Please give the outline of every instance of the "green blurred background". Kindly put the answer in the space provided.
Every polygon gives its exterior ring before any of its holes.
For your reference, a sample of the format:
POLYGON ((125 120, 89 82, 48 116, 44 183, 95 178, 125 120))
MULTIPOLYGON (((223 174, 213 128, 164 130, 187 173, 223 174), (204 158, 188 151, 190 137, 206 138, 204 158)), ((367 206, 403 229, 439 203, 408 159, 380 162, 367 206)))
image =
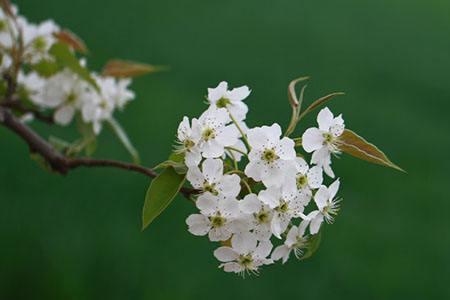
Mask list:
MULTIPOLYGON (((180 196, 146 232, 140 232, 140 215, 148 180, 142 176, 111 169, 79 169, 65 177, 46 173, 30 160, 24 142, 0 127, 0 299, 266 299, 283 298, 320 299, 450 299, 450 257, 448 177, 450 144, 449 133, 450 2, 446 1, 392 0, 248 1, 99 0, 47 1, 23 0, 18 3, 23 14, 33 21, 51 18, 82 36, 91 50, 90 65, 98 69, 110 58, 117 57, 170 66, 172 71, 140 78, 133 85, 138 97, 119 118, 139 149, 146 165, 152 166, 166 158, 171 149, 177 126, 183 115, 198 116, 205 108, 203 102, 206 89, 225 79, 235 86, 247 84, 254 90, 247 102, 251 108, 248 118, 249 125, 277 122, 286 125, 290 115, 286 92, 288 81, 302 75, 312 75, 307 94, 308 101, 332 91, 345 91, 348 95, 337 99, 330 105, 334 112, 343 112, 347 126, 374 142, 408 171, 407 175, 344 156, 334 163, 334 169, 341 178, 343 202, 341 213, 334 225, 325 227, 322 246, 314 257, 306 262, 291 261, 265 268, 260 276, 243 279, 220 271, 212 254, 215 245, 186 232, 185 219, 195 208, 180 196)), ((106 129, 101 135, 98 156, 127 160, 128 155, 106 129)), ((64 136, 67 131, 35 126, 43 134, 64 136)), ((310 126, 315 121, 312 115, 302 127, 310 126)))

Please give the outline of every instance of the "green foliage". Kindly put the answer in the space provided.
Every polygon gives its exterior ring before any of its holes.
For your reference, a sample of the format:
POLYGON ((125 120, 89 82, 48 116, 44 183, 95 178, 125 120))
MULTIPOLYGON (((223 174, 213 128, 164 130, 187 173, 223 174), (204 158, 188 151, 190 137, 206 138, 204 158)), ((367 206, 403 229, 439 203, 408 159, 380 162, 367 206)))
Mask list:
POLYGON ((107 120, 107 121, 111 128, 122 144, 129 153, 131 156, 134 163, 139 164, 140 164, 140 157, 138 152, 134 146, 133 145, 124 129, 121 126, 114 118, 111 118, 107 120))
POLYGON ((67 67, 86 81, 91 84, 94 88, 99 89, 95 81, 91 76, 90 72, 80 64, 79 59, 75 55, 73 51, 71 51, 70 47, 63 43, 55 43, 48 52, 55 58, 57 64, 62 67, 67 67))
POLYGON ((341 143, 339 147, 340 150, 355 157, 372 163, 377 164, 384 166, 393 168, 400 171, 405 172, 404 170, 392 162, 379 148, 372 144, 368 142, 363 138, 354 132, 350 130, 346 129, 343 134, 339 138, 341 143))
POLYGON ((142 230, 148 227, 153 220, 163 212, 168 206, 180 190, 185 180, 185 175, 178 174, 173 167, 168 167, 152 181, 146 195, 142 215, 142 230))
POLYGON ((179 174, 186 174, 187 172, 187 168, 184 162, 184 157, 185 157, 184 153, 180 153, 174 152, 169 156, 169 159, 161 163, 154 168, 155 169, 163 169, 168 167, 172 167, 179 174))
POLYGON ((59 65, 56 62, 43 59, 45 60, 42 60, 36 64, 32 65, 31 68, 32 69, 37 72, 40 76, 45 77, 50 77, 60 71, 61 69, 59 65))
POLYGON ((305 253, 302 257, 301 260, 304 260, 310 258, 318 249, 320 245, 321 240, 321 236, 322 234, 320 230, 316 235, 313 235, 309 237, 307 249, 305 253))

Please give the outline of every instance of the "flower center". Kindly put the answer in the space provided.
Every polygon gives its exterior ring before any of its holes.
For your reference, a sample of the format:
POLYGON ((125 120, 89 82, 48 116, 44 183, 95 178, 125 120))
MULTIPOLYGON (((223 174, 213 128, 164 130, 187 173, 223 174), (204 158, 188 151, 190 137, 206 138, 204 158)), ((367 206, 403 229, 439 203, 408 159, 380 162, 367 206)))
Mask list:
POLYGON ((281 199, 280 201, 280 205, 279 206, 275 208, 275 210, 281 213, 285 213, 287 212, 289 208, 288 204, 285 200, 281 199))
POLYGON ((36 38, 33 43, 34 48, 39 51, 44 51, 46 49, 47 43, 44 37, 40 36, 36 38))
POLYGON ((217 215, 210 217, 211 226, 214 228, 218 228, 223 226, 225 224, 226 220, 224 217, 220 216, 220 214, 217 214, 217 215))
POLYGON ((260 224, 268 223, 269 221, 269 214, 265 211, 260 211, 256 216, 256 218, 260 224))
POLYGON ((303 175, 299 175, 297 178, 297 188, 299 189, 303 188, 307 185, 308 181, 307 176, 303 175))
POLYGON ((7 27, 7 25, 5 21, 4 20, 0 20, 0 32, 6 31, 7 27))
POLYGON ((239 264, 247 269, 251 268, 252 262, 253 264, 253 259, 251 255, 240 255, 238 259, 238 262, 239 264))
POLYGON ((340 208, 339 205, 340 200, 336 201, 331 201, 322 209, 322 213, 325 218, 326 222, 330 224, 333 223, 334 219, 334 216, 337 215, 338 212, 340 208))
POLYGON ((214 130, 210 128, 207 128, 203 130, 202 135, 203 140, 207 141, 211 139, 215 138, 216 134, 215 136, 215 132, 214 130))
POLYGON ((102 100, 99 105, 101 109, 102 108, 103 109, 107 109, 108 105, 108 102, 106 100, 102 100))
POLYGON ((67 103, 71 104, 75 103, 76 97, 76 96, 72 91, 67 97, 67 103))
POLYGON ((186 139, 185 141, 184 139, 183 145, 185 148, 185 149, 189 150, 193 148, 195 145, 195 144, 192 140, 188 139, 186 139))
POLYGON ((210 183, 205 181, 203 185, 203 191, 208 192, 216 196, 218 195, 218 191, 215 188, 215 183, 210 184, 210 183))
POLYGON ((332 134, 327 132, 328 133, 323 133, 324 143, 327 144, 331 144, 334 140, 334 138, 332 134))
POLYGON ((276 154, 275 150, 272 148, 270 149, 265 149, 262 154, 261 157, 261 159, 269 163, 271 163, 278 159, 279 158, 276 154))
POLYGON ((227 107, 227 105, 231 104, 231 101, 227 98, 223 97, 221 98, 216 102, 216 106, 219 108, 223 108, 227 107))

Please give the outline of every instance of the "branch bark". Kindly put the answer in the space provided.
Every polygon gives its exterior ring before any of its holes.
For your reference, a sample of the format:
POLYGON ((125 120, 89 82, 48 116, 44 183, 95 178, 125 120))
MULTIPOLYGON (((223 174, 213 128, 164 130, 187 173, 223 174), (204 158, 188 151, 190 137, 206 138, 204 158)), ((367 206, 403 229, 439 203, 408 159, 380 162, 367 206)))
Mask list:
MULTIPOLYGON (((79 167, 107 167, 116 168, 139 173, 151 178, 155 178, 158 174, 152 169, 137 165, 114 160, 100 159, 95 159, 87 157, 71 158, 64 155, 58 151, 31 128, 19 120, 11 113, 7 107, 0 106, 0 123, 20 137, 24 141, 26 142, 31 152, 41 155, 49 165, 52 170, 62 175, 66 174, 70 171, 79 167)), ((197 190, 184 187, 179 191, 187 198, 198 192, 197 190)))

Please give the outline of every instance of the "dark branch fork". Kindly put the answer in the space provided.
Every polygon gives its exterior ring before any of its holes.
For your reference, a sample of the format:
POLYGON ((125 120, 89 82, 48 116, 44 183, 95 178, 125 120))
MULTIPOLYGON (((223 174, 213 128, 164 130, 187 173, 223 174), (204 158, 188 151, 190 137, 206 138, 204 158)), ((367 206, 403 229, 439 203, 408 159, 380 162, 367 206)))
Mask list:
MULTIPOLYGON (((31 128, 22 122, 11 113, 11 109, 17 108, 17 105, 11 106, 10 103, 21 103, 17 100, 11 101, 7 98, 5 102, 0 102, 0 123, 20 137, 29 145, 30 152, 38 154, 44 158, 54 172, 64 175, 70 171, 79 167, 111 167, 126 170, 143 174, 150 178, 154 178, 158 175, 154 170, 138 165, 114 160, 102 159, 95 159, 87 157, 81 157, 75 158, 67 157, 57 150, 31 128)), ((198 191, 194 189, 184 187, 180 191, 187 199, 198 191)), ((39 119, 36 114, 32 113, 39 119)))

